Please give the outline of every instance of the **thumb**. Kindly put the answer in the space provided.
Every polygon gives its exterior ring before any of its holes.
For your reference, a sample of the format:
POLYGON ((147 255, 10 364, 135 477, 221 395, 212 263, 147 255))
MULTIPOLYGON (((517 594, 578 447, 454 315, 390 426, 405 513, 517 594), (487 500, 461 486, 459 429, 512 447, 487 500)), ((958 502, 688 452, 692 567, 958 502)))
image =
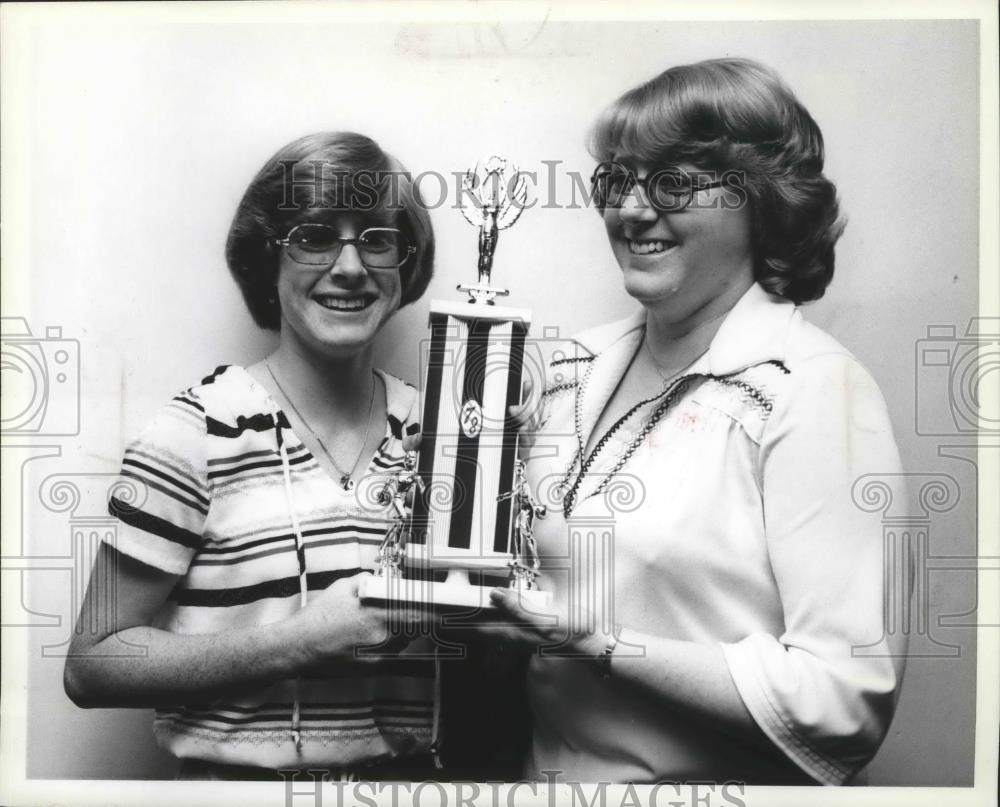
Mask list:
POLYGON ((531 400, 534 390, 534 382, 531 376, 527 374, 522 383, 521 400, 522 404, 526 404, 531 400))
POLYGON ((363 581, 373 576, 369 571, 363 571, 346 579, 346 585, 349 592, 357 596, 360 588, 363 581))
POLYGON ((525 376, 522 382, 521 403, 508 407, 508 415, 515 422, 518 429, 523 432, 532 430, 535 424, 533 422, 536 416, 540 401, 535 394, 535 385, 533 379, 529 376, 525 376))
POLYGON ((491 603, 513 617, 522 618, 521 609, 517 592, 513 589, 496 587, 491 590, 490 595, 491 603))
POLYGON ((402 447, 405 452, 415 451, 419 451, 422 440, 422 436, 418 431, 413 434, 405 434, 402 440, 402 447))

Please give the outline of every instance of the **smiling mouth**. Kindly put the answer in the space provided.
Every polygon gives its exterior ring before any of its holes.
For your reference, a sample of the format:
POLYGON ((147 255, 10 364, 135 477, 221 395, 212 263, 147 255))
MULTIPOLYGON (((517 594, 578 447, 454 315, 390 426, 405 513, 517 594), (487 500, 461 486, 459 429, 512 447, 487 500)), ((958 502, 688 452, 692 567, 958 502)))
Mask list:
POLYGON ((627 239, 628 248, 631 254, 638 255, 646 255, 663 253, 677 246, 677 242, 669 240, 637 240, 627 239))
POLYGON ((313 300, 326 309, 334 311, 353 312, 361 311, 369 307, 373 304, 375 297, 368 295, 357 297, 345 298, 328 295, 314 296, 313 300))

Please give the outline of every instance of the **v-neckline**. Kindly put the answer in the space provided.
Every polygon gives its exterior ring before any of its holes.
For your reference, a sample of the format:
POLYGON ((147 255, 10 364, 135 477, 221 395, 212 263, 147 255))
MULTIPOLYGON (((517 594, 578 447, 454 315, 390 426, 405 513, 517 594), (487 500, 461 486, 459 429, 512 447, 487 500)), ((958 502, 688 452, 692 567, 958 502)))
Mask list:
POLYGON ((574 410, 574 430, 578 449, 566 470, 562 485, 565 489, 570 509, 577 503, 599 493, 621 469, 638 447, 632 445, 636 437, 629 438, 624 455, 618 457, 610 471, 605 473, 606 465, 602 465, 602 457, 606 455, 615 435, 624 429, 629 420, 642 414, 640 434, 643 428, 653 428, 666 409, 673 403, 678 389, 693 376, 698 375, 707 350, 697 357, 684 369, 670 378, 660 391, 631 405, 599 435, 596 430, 604 412, 641 349, 645 328, 639 327, 608 349, 594 356, 575 391, 574 410), (602 477, 594 489, 580 497, 584 476, 595 475, 602 477), (593 385, 595 371, 598 384, 593 385), (622 367, 623 371, 619 375, 617 369, 622 367))
POLYGON ((389 418, 389 382, 379 370, 373 369, 374 376, 381 382, 385 399, 385 423, 382 437, 369 457, 362 473, 352 478, 355 484, 350 488, 346 488, 341 481, 343 477, 330 458, 324 454, 321 444, 314 447, 310 444, 317 439, 310 434, 308 442, 292 424, 287 412, 280 404, 273 394, 244 367, 240 365, 233 365, 240 369, 253 388, 257 389, 264 398, 270 409, 283 416, 290 432, 306 451, 312 461, 340 494, 353 494, 358 481, 372 474, 377 457, 385 455, 384 447, 391 441, 392 435, 389 418))
POLYGON ((580 464, 593 455, 606 435, 596 435, 596 428, 605 410, 621 383, 627 370, 640 348, 644 328, 640 328, 599 354, 589 363, 576 393, 574 421, 580 464), (626 370, 620 374, 615 371, 622 365, 626 370))

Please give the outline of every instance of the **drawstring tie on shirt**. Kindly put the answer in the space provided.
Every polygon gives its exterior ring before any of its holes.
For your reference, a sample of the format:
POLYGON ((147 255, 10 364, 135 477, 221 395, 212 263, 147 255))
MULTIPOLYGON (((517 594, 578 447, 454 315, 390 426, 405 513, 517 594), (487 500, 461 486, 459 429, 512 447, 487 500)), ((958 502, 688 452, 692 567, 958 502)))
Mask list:
MULTIPOLYGON (((290 464, 282 433, 282 426, 280 413, 272 409, 272 416, 274 420, 278 452, 281 458, 285 495, 295 540, 296 555, 298 560, 300 591, 300 609, 305 607, 308 601, 308 590, 305 551, 302 533, 295 506, 291 482, 290 464)), ((291 722, 291 736, 297 752, 301 752, 301 707, 300 700, 301 676, 296 676, 294 683, 293 707, 291 722)))
MULTIPOLYGON (((306 607, 308 600, 308 585, 304 541, 292 490, 290 464, 282 432, 282 415, 271 402, 278 454, 281 458, 284 488, 289 515, 293 530, 299 572, 300 594, 300 609, 306 607)), ((431 751, 436 769, 442 769, 443 765, 440 758, 441 678, 440 660, 435 653, 435 676, 431 751)), ((302 746, 301 731, 301 708, 300 695, 302 678, 300 674, 295 679, 290 733, 297 752, 301 753, 302 746)), ((404 425, 394 416, 388 415, 391 433, 399 440, 403 439, 404 425)), ((412 423, 405 426, 405 433, 411 436, 419 432, 419 424, 412 423)), ((345 774, 349 782, 353 774, 345 774)))

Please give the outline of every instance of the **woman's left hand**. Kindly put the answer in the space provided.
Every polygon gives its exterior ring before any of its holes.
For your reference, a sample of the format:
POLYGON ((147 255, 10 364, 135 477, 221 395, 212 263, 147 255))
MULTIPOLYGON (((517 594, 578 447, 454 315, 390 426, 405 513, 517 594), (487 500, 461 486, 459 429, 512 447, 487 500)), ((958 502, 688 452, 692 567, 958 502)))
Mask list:
POLYGON ((588 612, 578 608, 571 619, 565 604, 555 603, 543 606, 521 597, 517 589, 494 588, 490 594, 491 603, 498 608, 497 614, 476 625, 477 631, 488 634, 527 646, 531 649, 545 648, 554 655, 560 654, 573 657, 597 657, 604 649, 607 639, 596 632, 596 619, 588 612))
POLYGON ((509 640, 548 657, 591 659, 605 657, 618 685, 630 687, 684 713, 708 720, 721 729, 752 741, 760 747, 767 747, 769 742, 750 714, 735 686, 720 644, 676 640, 633 631, 615 632, 615 639, 601 632, 601 624, 594 614, 581 608, 572 608, 572 619, 568 605, 557 601, 544 608, 519 596, 518 590, 497 588, 491 591, 491 600, 499 612, 490 619, 476 623, 475 628, 480 634, 509 640), (608 655, 609 647, 624 647, 627 652, 615 655, 614 662, 608 655))

